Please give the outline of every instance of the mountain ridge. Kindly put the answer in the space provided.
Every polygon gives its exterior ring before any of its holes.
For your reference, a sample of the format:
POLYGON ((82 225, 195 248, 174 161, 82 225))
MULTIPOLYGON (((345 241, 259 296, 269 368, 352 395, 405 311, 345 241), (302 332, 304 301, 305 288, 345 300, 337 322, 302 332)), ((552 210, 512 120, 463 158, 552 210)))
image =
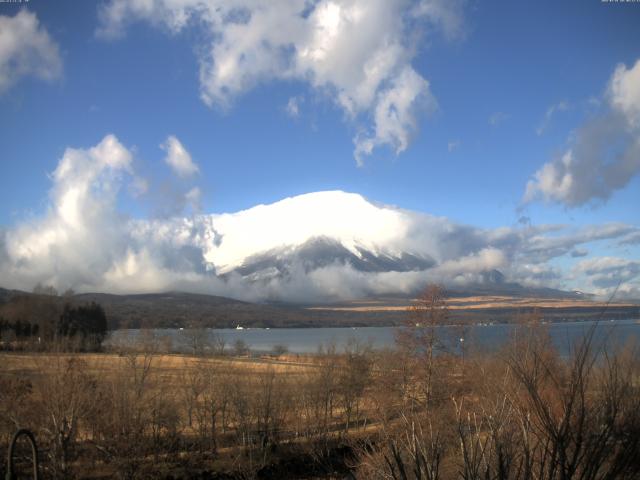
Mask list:
MULTIPOLYGON (((161 293, 150 293, 123 295, 106 293, 81 293, 70 296, 50 297, 60 307, 64 302, 79 303, 97 302, 104 307, 111 329, 122 328, 233 328, 237 326, 270 328, 287 327, 337 327, 401 325, 407 318, 406 308, 411 304, 411 298, 387 297, 363 299, 359 302, 337 303, 320 306, 307 304, 275 303, 252 303, 221 296, 170 291, 161 293), (369 305, 363 309, 357 305, 369 305)), ((450 322, 512 322, 518 315, 533 310, 538 302, 545 318, 559 320, 600 318, 604 304, 562 296, 552 299, 548 297, 536 297, 478 296, 476 292, 450 291, 449 302, 452 307, 450 322), (494 304, 497 297, 503 300, 501 305, 494 304), (466 305, 468 299, 473 299, 473 303, 466 305), (529 300, 523 303, 517 299, 529 300), (459 302, 465 305, 462 309, 459 302)), ((606 310, 607 318, 640 318, 640 304, 612 304, 606 310)), ((22 296, 43 296, 38 294, 0 288, 0 318, 4 312, 3 306, 8 304, 12 298, 22 296)))

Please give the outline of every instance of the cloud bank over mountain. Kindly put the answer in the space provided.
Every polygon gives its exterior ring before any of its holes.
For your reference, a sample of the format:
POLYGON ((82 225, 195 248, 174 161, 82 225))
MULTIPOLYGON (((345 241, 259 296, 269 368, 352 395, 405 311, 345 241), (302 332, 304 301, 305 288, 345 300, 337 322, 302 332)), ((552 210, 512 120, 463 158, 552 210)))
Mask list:
MULTIPOLYGON (((636 225, 612 223, 574 229, 561 225, 520 226, 485 229, 457 223, 449 219, 372 202, 357 194, 338 191, 315 192, 234 213, 186 215, 152 219, 133 219, 121 210, 119 198, 141 181, 133 168, 134 153, 113 135, 108 135, 92 148, 67 148, 50 178, 53 183, 49 196, 49 206, 42 217, 17 224, 0 234, 0 274, 3 286, 30 289, 37 283, 50 284, 62 290, 121 292, 152 292, 174 289, 257 300, 325 301, 363 297, 368 294, 409 294, 431 280, 455 287, 485 282, 493 270, 500 270, 508 280, 534 286, 577 287, 604 295, 615 287, 615 278, 622 279, 626 296, 639 296, 640 280, 637 262, 612 257, 589 257, 584 247, 599 242, 634 243, 640 231, 636 225), (571 268, 560 268, 558 259, 574 262, 571 268)), ((181 145, 180 158, 191 158, 187 150, 181 145)))
MULTIPOLYGON (((416 131, 420 114, 436 108, 437 103, 431 92, 429 81, 414 69, 412 61, 418 53, 418 46, 426 34, 440 34, 446 39, 460 38, 464 33, 461 0, 355 0, 310 2, 306 0, 225 0, 218 2, 199 0, 111 0, 99 9, 100 25, 96 32, 101 39, 121 38, 132 23, 143 21, 176 35, 190 27, 200 28, 202 41, 196 48, 199 66, 200 96, 207 105, 228 108, 235 98, 262 83, 278 80, 302 82, 329 99, 344 111, 346 120, 356 129, 354 155, 359 166, 375 148, 386 146, 399 153, 405 150, 416 131)), ((298 100, 289 110, 298 114, 298 100)))

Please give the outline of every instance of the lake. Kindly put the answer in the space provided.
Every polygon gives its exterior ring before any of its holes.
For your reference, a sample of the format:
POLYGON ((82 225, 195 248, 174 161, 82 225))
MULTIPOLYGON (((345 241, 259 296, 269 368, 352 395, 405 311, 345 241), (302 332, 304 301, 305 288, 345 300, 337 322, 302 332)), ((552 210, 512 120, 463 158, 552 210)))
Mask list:
MULTIPOLYGON (((298 328, 250 329, 206 329, 211 334, 220 335, 225 341, 228 349, 232 349, 235 342, 242 339, 253 352, 268 352, 278 345, 285 346, 290 353, 315 353, 321 345, 335 344, 340 352, 349 341, 355 340, 366 343, 377 349, 393 347, 395 342, 395 332, 398 327, 360 327, 356 328, 298 328)), ((545 324, 554 343, 563 357, 568 355, 573 344, 584 336, 591 328, 595 328, 594 340, 599 345, 605 343, 612 349, 631 343, 637 345, 640 340, 640 324, 638 320, 617 320, 602 322, 566 322, 545 324)), ((457 350, 462 344, 469 350, 481 350, 492 351, 496 350, 513 336, 517 326, 512 324, 471 325, 464 329, 454 326, 439 327, 439 335, 457 350)), ((179 351, 188 351, 189 331, 176 329, 157 329, 152 331, 159 337, 170 337, 173 348, 179 351)), ((124 340, 134 340, 142 332, 138 330, 118 330, 111 333, 106 344, 116 344, 124 340)))

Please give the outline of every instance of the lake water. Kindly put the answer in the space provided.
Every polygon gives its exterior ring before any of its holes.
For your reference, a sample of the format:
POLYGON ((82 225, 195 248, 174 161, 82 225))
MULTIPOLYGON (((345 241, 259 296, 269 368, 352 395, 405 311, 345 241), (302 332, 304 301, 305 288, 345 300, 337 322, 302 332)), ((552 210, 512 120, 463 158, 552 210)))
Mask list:
MULTIPOLYGON (((285 346, 290 353, 315 353, 321 345, 335 344, 339 351, 343 349, 349 341, 355 340, 369 344, 377 349, 394 347, 396 327, 361 327, 357 328, 288 328, 266 329, 208 329, 208 333, 220 335, 225 341, 229 351, 237 340, 243 340, 253 352, 268 352, 278 345, 285 346)), ((551 323, 544 325, 562 356, 568 355, 573 344, 582 338, 591 328, 595 328, 594 340, 598 346, 606 342, 608 348, 614 349, 629 343, 639 345, 640 339, 640 324, 638 320, 619 320, 602 322, 573 322, 551 323)), ((439 335, 456 348, 462 344, 461 337, 467 350, 496 350, 516 333, 517 326, 510 324, 472 325, 463 330, 459 327, 449 326, 439 328, 439 335)), ((188 330, 168 329, 158 329, 153 331, 158 337, 170 337, 173 348, 180 351, 188 351, 189 334, 188 330)), ((137 330, 119 330, 111 333, 108 343, 115 344, 125 340, 134 340, 141 332, 137 330)))

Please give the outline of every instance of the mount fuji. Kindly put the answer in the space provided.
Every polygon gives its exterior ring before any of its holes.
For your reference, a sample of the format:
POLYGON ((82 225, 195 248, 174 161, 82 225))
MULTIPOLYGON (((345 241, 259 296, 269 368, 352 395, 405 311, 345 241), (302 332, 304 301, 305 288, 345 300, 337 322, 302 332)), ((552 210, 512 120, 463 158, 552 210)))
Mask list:
POLYGON ((504 254, 490 244, 483 231, 453 224, 446 219, 372 202, 357 194, 338 191, 323 191, 288 198, 269 205, 260 205, 232 214, 204 215, 163 224, 149 223, 136 231, 155 240, 170 238, 180 248, 196 248, 203 256, 196 260, 222 280, 239 277, 252 283, 268 283, 274 280, 285 281, 297 276, 347 269, 350 275, 372 276, 390 274, 410 274, 412 284, 425 272, 435 279, 462 281, 471 274, 478 282, 488 278, 488 274, 505 264, 504 254))
MULTIPOLYGON (((263 280, 290 275, 295 270, 301 270, 308 274, 314 270, 335 266, 347 266, 358 272, 405 272, 426 270, 436 265, 435 252, 416 238, 411 238, 411 230, 415 223, 415 214, 392 207, 373 203, 360 195, 338 191, 329 191, 306 194, 283 200, 270 205, 261 205, 233 214, 215 215, 200 218, 208 227, 204 236, 213 240, 203 245, 204 262, 219 275, 226 276, 235 273, 252 280, 263 280)), ((423 221, 438 222, 434 218, 424 217, 423 221)))

